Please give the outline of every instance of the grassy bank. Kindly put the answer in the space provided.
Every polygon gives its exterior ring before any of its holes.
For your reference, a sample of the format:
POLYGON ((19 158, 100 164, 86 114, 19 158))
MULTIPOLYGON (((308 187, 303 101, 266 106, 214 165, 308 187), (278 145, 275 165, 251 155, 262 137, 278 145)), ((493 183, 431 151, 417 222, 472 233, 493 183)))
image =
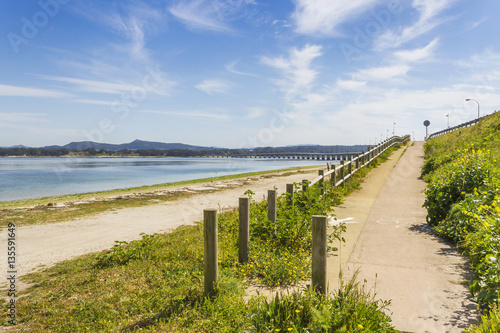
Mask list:
MULTIPOLYGON (((219 282, 217 294, 211 299, 205 298, 203 292, 203 229, 201 224, 178 228, 173 233, 148 235, 141 240, 118 244, 110 249, 58 264, 44 271, 28 275, 26 279, 31 285, 17 301, 18 320, 12 331, 27 332, 115 332, 119 331, 238 332, 394 332, 389 317, 382 312, 389 303, 377 300, 353 280, 343 283, 340 289, 325 298, 308 292, 300 292, 277 296, 272 301, 258 296, 244 302, 244 287, 251 282, 270 287, 294 285, 310 277, 311 214, 331 214, 331 206, 339 204, 344 197, 360 186, 361 180, 368 171, 367 167, 348 181, 344 188, 327 187, 323 196, 316 187, 311 187, 306 193, 297 194, 294 206, 287 209, 285 194, 278 198, 278 219, 276 224, 270 224, 265 213, 265 203, 251 202, 251 247, 248 264, 239 264, 237 258, 238 217, 236 210, 219 214, 219 282)), ((341 240, 340 227, 331 234, 332 241, 341 240)), ((4 316, 4 325, 9 320, 4 316)), ((332 242, 331 250, 335 250, 332 242)))
MULTIPOLYGON (((500 326, 498 308, 500 300, 500 265, 498 260, 500 253, 500 169, 498 161, 500 161, 500 112, 481 120, 478 124, 427 141, 425 147, 425 163, 423 169, 424 179, 429 182, 426 192, 426 200, 424 205, 428 211, 428 221, 435 233, 456 243, 470 259, 474 275, 469 288, 480 308, 486 312, 491 311, 491 320, 485 320, 485 324, 491 328, 500 326)), ((479 327, 471 328, 471 332, 490 332, 497 331, 479 327)))
POLYGON ((156 204, 160 202, 193 195, 193 193, 177 190, 184 186, 197 184, 201 185, 230 180, 244 180, 257 177, 282 177, 294 174, 305 173, 316 167, 296 167, 284 169, 247 173, 241 174, 163 184, 105 191, 24 200, 0 202, 0 227, 6 227, 10 222, 18 226, 46 223, 53 223, 75 219, 97 214, 105 211, 156 204))

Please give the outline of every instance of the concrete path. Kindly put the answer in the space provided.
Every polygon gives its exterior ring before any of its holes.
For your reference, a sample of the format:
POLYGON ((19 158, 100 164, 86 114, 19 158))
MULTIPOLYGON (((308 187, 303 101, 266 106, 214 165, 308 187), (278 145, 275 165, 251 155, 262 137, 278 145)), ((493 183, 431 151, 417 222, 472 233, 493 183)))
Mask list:
POLYGON ((343 205, 335 210, 338 219, 353 218, 345 222, 356 222, 348 226, 348 233, 351 240, 356 239, 356 234, 353 229, 361 230, 350 257, 350 249, 344 246, 341 264, 333 254, 329 259, 329 279, 330 290, 338 285, 338 278, 334 275, 339 271, 334 266, 343 267, 344 275, 351 276, 359 269, 358 281, 365 282, 368 289, 375 288, 377 299, 391 300, 390 310, 394 325, 399 330, 407 332, 462 332, 469 324, 477 319, 476 305, 470 301, 466 282, 467 264, 453 246, 430 234, 425 220, 426 211, 422 206, 425 197, 422 191, 426 185, 419 177, 423 159, 423 142, 415 142, 399 160, 400 154, 394 154, 390 160, 372 172, 361 190, 349 197, 343 205), (385 178, 385 182, 380 187, 380 177, 385 178), (374 176, 378 176, 378 181, 372 180, 374 176))

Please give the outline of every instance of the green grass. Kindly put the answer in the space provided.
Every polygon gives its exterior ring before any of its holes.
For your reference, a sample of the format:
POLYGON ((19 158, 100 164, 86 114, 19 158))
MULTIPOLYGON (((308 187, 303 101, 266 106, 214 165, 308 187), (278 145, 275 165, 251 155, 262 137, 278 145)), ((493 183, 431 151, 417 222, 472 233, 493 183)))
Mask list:
MULTIPOLYGON (((28 275, 23 278, 30 286, 17 301, 17 322, 11 331, 26 332, 126 332, 137 331, 160 332, 274 332, 394 332, 388 316, 383 313, 389 303, 376 300, 372 292, 367 291, 354 280, 343 283, 339 290, 326 297, 321 297, 306 291, 289 295, 282 295, 270 300, 260 297, 253 297, 246 301, 243 297, 245 285, 257 281, 268 286, 294 285, 310 277, 310 218, 312 214, 328 214, 332 204, 339 203, 342 198, 360 186, 360 180, 368 171, 367 167, 340 188, 327 188, 325 196, 320 194, 316 186, 304 194, 297 194, 294 207, 285 208, 285 195, 279 197, 278 222, 274 225, 267 220, 262 203, 252 202, 251 242, 250 261, 245 264, 238 263, 238 211, 219 213, 219 283, 215 297, 209 298, 204 297, 203 278, 203 229, 201 224, 181 227, 168 234, 145 235, 141 240, 117 243, 115 247, 60 263, 43 271, 28 275)), ((7 311, 3 318, 3 324, 8 325, 7 311)), ((341 238, 334 233, 333 238, 341 238)))
MULTIPOLYGON (((464 252, 469 257, 474 275, 470 283, 469 288, 480 308, 487 313, 489 309, 496 309, 500 302, 500 176, 500 112, 482 119, 478 124, 427 141, 425 145, 425 162, 422 172, 424 179, 429 182, 426 192, 426 199, 424 205, 428 211, 427 222, 433 227, 433 231, 440 236, 454 241, 464 252)), ((498 332, 493 328, 500 325, 498 310, 494 310, 489 319, 485 320, 481 328, 471 328, 471 332, 498 332)))

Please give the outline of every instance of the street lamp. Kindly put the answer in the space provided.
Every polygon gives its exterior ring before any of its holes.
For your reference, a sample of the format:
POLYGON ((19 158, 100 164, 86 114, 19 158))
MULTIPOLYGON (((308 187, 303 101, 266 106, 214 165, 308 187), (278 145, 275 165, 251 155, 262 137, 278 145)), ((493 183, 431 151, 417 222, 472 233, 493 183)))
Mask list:
POLYGON ((395 133, 395 127, 396 123, 394 121, 393 126, 393 133, 392 133, 394 137, 395 133))
POLYGON ((447 119, 447 127, 450 128, 449 123, 449 113, 446 115, 447 119))
POLYGON ((471 100, 476 102, 478 106, 478 120, 480 116, 480 106, 478 101, 474 99, 468 98, 467 97, 466 101, 471 101, 471 100))

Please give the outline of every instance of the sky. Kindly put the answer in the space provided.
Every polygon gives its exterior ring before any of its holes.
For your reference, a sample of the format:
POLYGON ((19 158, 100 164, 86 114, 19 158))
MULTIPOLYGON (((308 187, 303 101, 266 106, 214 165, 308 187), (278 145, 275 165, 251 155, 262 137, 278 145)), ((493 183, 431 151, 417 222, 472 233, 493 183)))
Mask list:
POLYGON ((479 106, 481 116, 500 109, 500 35, 495 17, 500 11, 499 0, 348 0, 119 0, 24 0, 0 2, 0 146, 24 145, 34 147, 66 144, 73 141, 92 141, 110 143, 127 143, 136 139, 230 148, 311 144, 334 145, 374 144, 392 135, 409 134, 418 141, 425 137, 424 120, 430 120, 429 133, 476 118, 479 106))

